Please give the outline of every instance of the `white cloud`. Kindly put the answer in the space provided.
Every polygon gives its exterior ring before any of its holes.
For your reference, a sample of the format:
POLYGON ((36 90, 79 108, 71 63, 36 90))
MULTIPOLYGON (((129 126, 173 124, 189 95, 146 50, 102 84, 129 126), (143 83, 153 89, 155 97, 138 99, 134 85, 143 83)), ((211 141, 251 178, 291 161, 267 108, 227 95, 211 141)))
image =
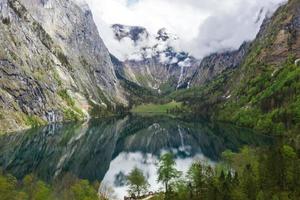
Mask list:
POLYGON ((200 58, 210 53, 227 49, 234 49, 239 47, 244 40, 253 40, 257 33, 264 17, 268 12, 272 12, 277 8, 279 4, 288 0, 195 0, 140 0, 135 3, 128 4, 128 0, 86 0, 90 6, 101 35, 109 50, 118 57, 124 57, 124 52, 130 53, 133 49, 133 44, 129 41, 122 41, 121 44, 113 39, 113 35, 111 30, 109 30, 109 25, 117 23, 128 25, 136 25, 146 27, 152 33, 163 27, 176 34, 180 38, 181 48, 200 58), (262 17, 257 21, 259 13, 263 7, 262 17))
POLYGON ((204 56, 211 53, 229 49, 235 49, 239 48, 241 44, 245 41, 253 40, 258 32, 262 23, 266 16, 273 13, 281 3, 285 2, 285 0, 270 0, 258 1, 254 0, 250 1, 235 0, 235 3, 233 8, 229 10, 223 10, 207 18, 199 28, 199 33, 197 37, 191 41, 188 41, 185 48, 189 49, 196 55, 200 57, 204 56))

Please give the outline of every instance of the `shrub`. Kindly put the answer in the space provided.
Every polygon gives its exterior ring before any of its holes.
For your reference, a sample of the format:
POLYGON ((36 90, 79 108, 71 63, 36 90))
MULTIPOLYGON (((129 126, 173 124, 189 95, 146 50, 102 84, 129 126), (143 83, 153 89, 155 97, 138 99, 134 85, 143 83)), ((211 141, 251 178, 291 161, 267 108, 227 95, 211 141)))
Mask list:
POLYGON ((67 104, 68 106, 73 107, 75 105, 75 101, 71 98, 66 89, 59 91, 58 94, 67 104))
POLYGON ((25 122, 26 124, 27 125, 33 128, 36 127, 41 126, 46 124, 46 122, 44 120, 37 116, 33 115, 34 116, 28 116, 25 122))

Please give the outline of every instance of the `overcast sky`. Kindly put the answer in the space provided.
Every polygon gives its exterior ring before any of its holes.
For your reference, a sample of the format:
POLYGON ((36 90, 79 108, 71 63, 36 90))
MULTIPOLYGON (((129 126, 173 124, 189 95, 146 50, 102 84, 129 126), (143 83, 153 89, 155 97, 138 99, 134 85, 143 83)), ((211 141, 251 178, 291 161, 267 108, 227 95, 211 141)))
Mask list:
POLYGON ((239 47, 243 41, 254 39, 264 18, 268 13, 272 13, 278 8, 279 4, 285 3, 288 0, 87 0, 92 11, 101 36, 111 52, 113 53, 121 49, 112 38, 112 33, 108 28, 110 24, 118 23, 128 25, 136 25, 146 27, 150 32, 155 33, 159 29, 163 27, 167 28, 170 32, 175 33, 180 39, 180 45, 182 49, 189 52, 196 57, 201 58, 206 55, 218 51, 222 51, 225 49, 235 49, 239 47))

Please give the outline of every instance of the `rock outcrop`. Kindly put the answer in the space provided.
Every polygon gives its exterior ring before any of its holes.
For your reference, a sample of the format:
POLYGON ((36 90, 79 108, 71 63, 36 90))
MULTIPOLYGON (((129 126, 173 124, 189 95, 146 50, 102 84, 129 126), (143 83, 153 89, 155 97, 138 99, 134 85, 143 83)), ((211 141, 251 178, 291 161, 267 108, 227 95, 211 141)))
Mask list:
POLYGON ((123 96, 110 57, 109 53, 99 35, 90 11, 85 7, 79 7, 74 1, 54 0, 0 0, 0 108, 0 131, 13 131, 42 124, 66 120, 83 119, 89 117, 89 112, 93 106, 98 106, 104 109, 111 108, 118 104, 126 105, 126 101, 123 96))
POLYGON ((222 53, 215 53, 210 55, 206 57, 202 60, 200 65, 194 75, 192 79, 191 84, 193 86, 197 86, 202 85, 210 81, 214 78, 219 75, 223 72, 229 69, 234 69, 241 65, 241 64, 244 60, 247 54, 249 48, 249 44, 251 43, 245 43, 237 50, 233 51, 229 51, 222 53))

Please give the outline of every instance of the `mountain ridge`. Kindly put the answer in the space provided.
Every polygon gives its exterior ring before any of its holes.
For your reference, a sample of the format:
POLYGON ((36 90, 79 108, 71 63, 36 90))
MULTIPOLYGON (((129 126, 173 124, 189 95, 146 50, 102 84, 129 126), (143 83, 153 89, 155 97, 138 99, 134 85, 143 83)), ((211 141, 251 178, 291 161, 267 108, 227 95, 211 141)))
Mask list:
POLYGON ((138 26, 128 26, 119 24, 115 24, 111 26, 114 31, 115 39, 120 42, 131 41, 135 49, 123 62, 122 60, 123 65, 117 68, 125 78, 143 87, 156 90, 163 95, 178 89, 183 89, 204 84, 204 83, 209 81, 227 69, 237 67, 242 61, 247 51, 248 46, 248 42, 246 42, 237 50, 230 50, 219 53, 214 53, 207 56, 202 59, 198 59, 192 56, 187 52, 181 51, 176 48, 176 42, 179 38, 175 35, 170 33, 164 28, 160 29, 156 34, 152 35, 148 32, 146 28, 138 26))

